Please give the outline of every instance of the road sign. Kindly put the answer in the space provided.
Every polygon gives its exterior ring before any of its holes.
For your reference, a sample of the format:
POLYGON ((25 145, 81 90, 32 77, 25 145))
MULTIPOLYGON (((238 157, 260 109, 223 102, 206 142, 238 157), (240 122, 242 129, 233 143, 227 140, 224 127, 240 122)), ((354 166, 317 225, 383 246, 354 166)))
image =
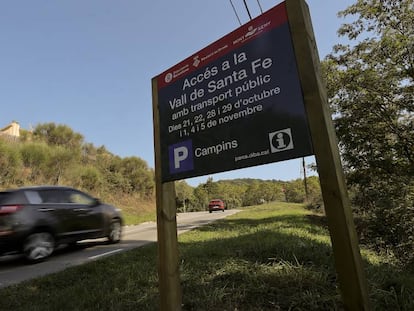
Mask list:
POLYGON ((158 88, 158 103, 160 126, 162 181, 169 181, 219 172, 311 155, 312 147, 307 120, 286 11, 285 4, 282 3, 188 58, 156 77, 158 88))

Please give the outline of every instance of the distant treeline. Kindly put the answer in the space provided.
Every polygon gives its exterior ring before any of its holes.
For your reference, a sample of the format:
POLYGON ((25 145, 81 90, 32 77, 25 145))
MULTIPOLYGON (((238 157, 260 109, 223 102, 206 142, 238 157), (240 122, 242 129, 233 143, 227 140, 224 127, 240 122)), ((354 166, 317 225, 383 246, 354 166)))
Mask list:
POLYGON ((299 203, 306 203, 314 208, 321 209, 323 205, 318 177, 312 176, 306 179, 306 187, 304 179, 299 179, 291 181, 268 180, 252 179, 242 179, 226 180, 214 182, 212 178, 209 178, 206 183, 201 184, 194 188, 190 186, 184 181, 176 182, 176 195, 177 205, 180 211, 192 211, 205 210, 208 204, 209 200, 217 198, 224 200, 228 209, 236 208, 242 206, 247 206, 256 205, 268 202, 279 201, 299 203))

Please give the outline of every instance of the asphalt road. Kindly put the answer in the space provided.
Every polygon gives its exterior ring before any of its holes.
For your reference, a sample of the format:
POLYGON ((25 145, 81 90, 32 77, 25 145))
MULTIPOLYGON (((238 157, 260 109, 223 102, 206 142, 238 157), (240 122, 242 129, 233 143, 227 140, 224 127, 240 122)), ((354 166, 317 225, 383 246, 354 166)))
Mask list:
MULTIPOLYGON (((0 288, 4 287, 34 278, 61 271, 69 267, 79 265, 84 263, 102 258, 145 245, 157 241, 157 232, 156 223, 152 222, 148 222, 135 226, 130 226, 124 227, 122 241, 117 244, 107 244, 105 239, 82 241, 75 247, 70 248, 64 247, 57 249, 53 255, 45 261, 37 264, 32 265, 26 264, 20 255, 0 256, 0 288)), ((177 229, 179 234, 228 216, 237 213, 239 210, 227 210, 224 212, 217 212, 211 213, 205 212, 183 213, 177 215, 177 229)))

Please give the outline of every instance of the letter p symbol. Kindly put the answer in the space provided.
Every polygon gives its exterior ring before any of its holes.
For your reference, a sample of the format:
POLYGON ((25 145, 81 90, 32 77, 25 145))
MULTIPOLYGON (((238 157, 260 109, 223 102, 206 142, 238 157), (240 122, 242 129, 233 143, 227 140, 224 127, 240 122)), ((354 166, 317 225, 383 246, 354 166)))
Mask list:
POLYGON ((174 167, 175 169, 179 169, 180 167, 180 163, 185 160, 188 156, 188 151, 187 147, 183 146, 179 147, 174 149, 174 167))
POLYGON ((170 174, 173 174, 188 171, 194 169, 193 156, 192 140, 189 140, 182 142, 169 146, 169 164, 170 174))

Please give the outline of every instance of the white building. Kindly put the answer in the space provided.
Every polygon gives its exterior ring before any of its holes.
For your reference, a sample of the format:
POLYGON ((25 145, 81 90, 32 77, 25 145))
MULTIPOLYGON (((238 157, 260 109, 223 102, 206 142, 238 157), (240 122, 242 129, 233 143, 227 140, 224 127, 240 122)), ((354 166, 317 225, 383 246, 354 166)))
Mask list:
POLYGON ((8 136, 8 137, 16 139, 20 137, 20 126, 18 122, 14 121, 13 120, 10 124, 0 130, 0 135, 8 136))

